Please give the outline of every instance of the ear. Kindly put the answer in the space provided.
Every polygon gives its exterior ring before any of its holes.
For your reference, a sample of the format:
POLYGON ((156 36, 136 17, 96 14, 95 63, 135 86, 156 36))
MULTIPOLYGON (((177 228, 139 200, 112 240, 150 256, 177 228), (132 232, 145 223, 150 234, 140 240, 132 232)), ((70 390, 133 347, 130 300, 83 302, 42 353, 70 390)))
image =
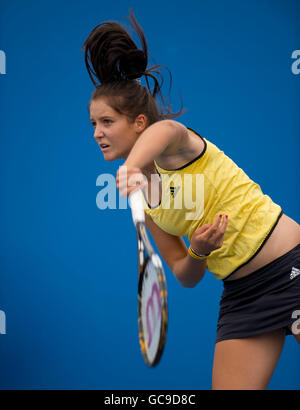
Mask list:
POLYGON ((141 114, 137 116, 135 120, 135 125, 136 131, 137 133, 141 133, 146 129, 147 125, 147 117, 143 114, 141 114))

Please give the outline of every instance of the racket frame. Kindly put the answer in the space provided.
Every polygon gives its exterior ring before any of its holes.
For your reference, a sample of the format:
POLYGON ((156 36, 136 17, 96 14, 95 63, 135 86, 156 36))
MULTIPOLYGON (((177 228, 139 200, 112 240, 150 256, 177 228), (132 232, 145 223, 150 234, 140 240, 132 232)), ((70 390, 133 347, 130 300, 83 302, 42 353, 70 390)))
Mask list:
POLYGON ((165 347, 168 323, 168 303, 166 281, 165 275, 161 261, 159 257, 155 252, 152 246, 147 233, 146 227, 144 222, 140 221, 136 223, 138 259, 138 316, 139 340, 142 354, 145 362, 148 366, 152 367, 158 364, 160 360, 165 347), (153 264, 156 271, 159 285, 159 291, 161 311, 161 323, 159 343, 154 359, 151 362, 148 356, 145 338, 145 331, 143 327, 142 314, 142 299, 143 283, 148 273, 147 266, 150 262, 153 264))

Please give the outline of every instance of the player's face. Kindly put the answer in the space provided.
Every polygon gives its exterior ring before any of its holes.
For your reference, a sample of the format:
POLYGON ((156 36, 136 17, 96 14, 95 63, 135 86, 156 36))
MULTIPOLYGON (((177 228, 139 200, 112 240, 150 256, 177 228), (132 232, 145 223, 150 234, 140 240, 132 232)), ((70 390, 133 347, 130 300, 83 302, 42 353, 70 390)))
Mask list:
POLYGON ((103 153, 105 160, 112 161, 118 159, 126 159, 130 152, 140 133, 138 131, 135 123, 130 123, 128 117, 124 115, 121 115, 108 105, 103 97, 90 102, 90 119, 94 129, 94 137, 99 145, 101 150, 103 153))

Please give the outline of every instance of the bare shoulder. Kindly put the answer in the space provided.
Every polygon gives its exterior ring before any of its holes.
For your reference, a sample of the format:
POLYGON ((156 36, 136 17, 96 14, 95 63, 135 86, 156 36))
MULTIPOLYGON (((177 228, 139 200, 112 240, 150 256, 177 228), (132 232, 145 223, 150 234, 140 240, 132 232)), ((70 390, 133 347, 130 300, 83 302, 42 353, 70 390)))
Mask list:
POLYGON ((186 143, 189 138, 189 132, 186 126, 179 122, 174 120, 164 120, 173 128, 174 132, 174 138, 172 144, 170 144, 168 148, 164 153, 164 155, 170 155, 178 153, 178 152, 186 143))
POLYGON ((179 122, 172 120, 165 120, 173 127, 174 131, 174 140, 168 147, 160 156, 156 161, 162 168, 167 169, 176 169, 184 165, 195 158, 201 154, 205 147, 203 140, 200 136, 195 133, 190 131, 185 125, 179 122))

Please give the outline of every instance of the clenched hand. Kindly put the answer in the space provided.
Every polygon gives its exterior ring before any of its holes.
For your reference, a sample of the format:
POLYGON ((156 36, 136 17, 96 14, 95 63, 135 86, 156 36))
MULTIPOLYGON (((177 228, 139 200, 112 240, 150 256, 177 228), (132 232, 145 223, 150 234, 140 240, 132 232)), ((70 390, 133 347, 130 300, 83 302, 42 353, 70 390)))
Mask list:
POLYGON ((225 215, 222 221, 222 215, 218 215, 213 224, 206 224, 196 229, 192 236, 190 244, 192 249, 196 252, 200 254, 206 255, 213 251, 222 247, 224 236, 228 223, 228 217, 229 216, 225 215))

